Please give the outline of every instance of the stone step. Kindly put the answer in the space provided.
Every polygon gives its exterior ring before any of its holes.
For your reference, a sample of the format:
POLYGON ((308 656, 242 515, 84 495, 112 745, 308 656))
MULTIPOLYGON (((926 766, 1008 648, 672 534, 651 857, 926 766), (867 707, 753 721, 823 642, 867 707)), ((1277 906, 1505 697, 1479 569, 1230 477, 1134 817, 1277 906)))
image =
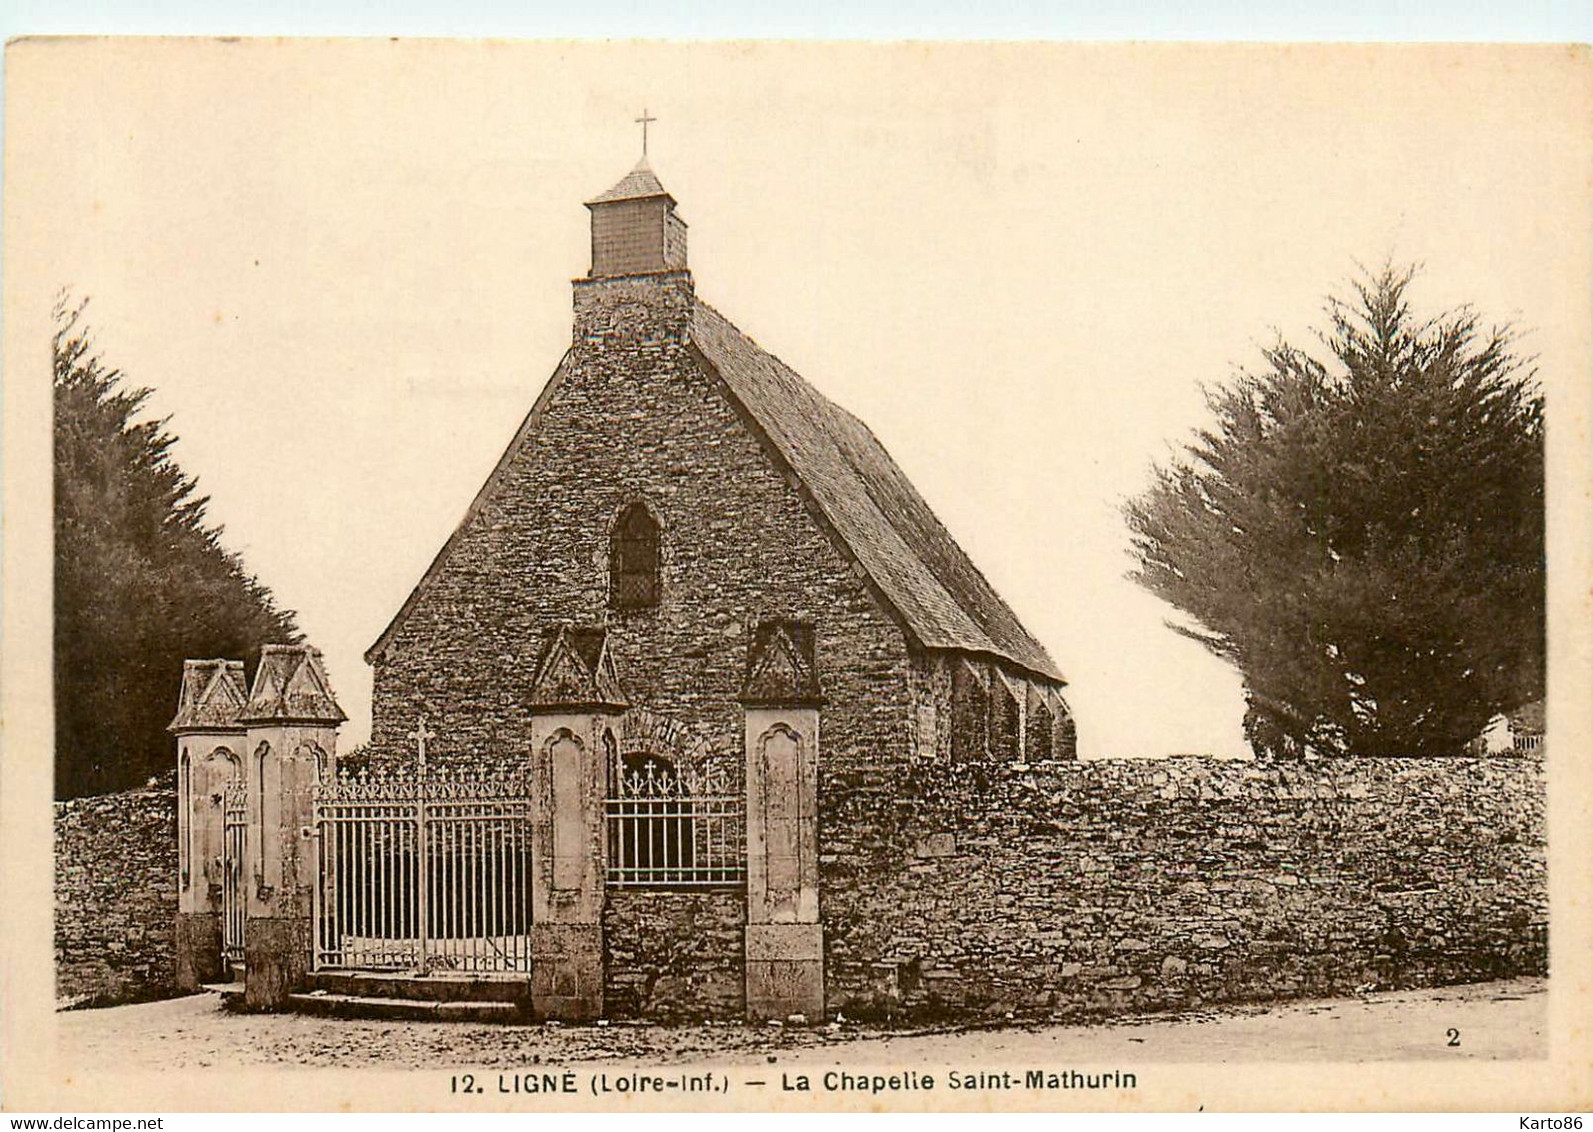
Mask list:
POLYGON ((529 997, 529 975, 465 975, 449 972, 424 975, 379 972, 319 971, 307 976, 308 989, 350 997, 392 999, 425 1002, 468 1002, 517 1003, 529 997))
POLYGON ((224 1007, 230 1009, 237 1009, 243 1005, 245 993, 245 984, 241 978, 230 982, 224 983, 203 984, 201 989, 219 994, 224 1007))
POLYGON ((511 1001, 436 1001, 312 992, 290 994, 289 1006, 297 1012, 328 1017, 398 1021, 456 1021, 514 1022, 526 1019, 521 1008, 511 1001))

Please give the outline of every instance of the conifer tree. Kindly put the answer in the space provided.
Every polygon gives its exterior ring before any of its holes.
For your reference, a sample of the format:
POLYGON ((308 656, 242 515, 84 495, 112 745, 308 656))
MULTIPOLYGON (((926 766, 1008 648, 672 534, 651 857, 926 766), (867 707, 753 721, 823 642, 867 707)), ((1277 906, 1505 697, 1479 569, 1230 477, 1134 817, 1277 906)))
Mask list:
POLYGON ((54 678, 56 721, 55 793, 59 799, 126 788, 168 770, 174 756, 165 727, 173 717, 184 658, 231 657, 257 663, 260 643, 299 639, 293 618, 220 542, 221 528, 206 524, 207 499, 173 461, 168 421, 139 418, 152 390, 131 387, 98 357, 83 318, 85 303, 72 304, 58 303, 54 336, 54 678))
POLYGON ((1431 756, 1460 754, 1494 716, 1543 696, 1545 612, 1543 405, 1533 372, 1516 353, 1509 328, 1485 330, 1469 308, 1420 321, 1405 300, 1413 272, 1390 269, 1355 284, 1353 298, 1327 304, 1326 361, 1282 341, 1262 353, 1267 366, 1207 392, 1214 421, 1154 474, 1150 489, 1124 507, 1138 567, 1132 577, 1188 616, 1177 628, 1235 666, 1245 679, 1248 739, 1261 755, 1431 756))

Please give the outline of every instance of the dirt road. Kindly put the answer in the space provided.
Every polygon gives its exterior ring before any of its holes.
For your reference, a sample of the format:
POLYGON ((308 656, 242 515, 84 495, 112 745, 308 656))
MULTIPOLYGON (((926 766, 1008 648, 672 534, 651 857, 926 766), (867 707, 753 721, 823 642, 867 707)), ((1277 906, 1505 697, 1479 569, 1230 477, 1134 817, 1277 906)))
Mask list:
POLYGON ((824 1064, 900 1061, 927 1063, 981 1059, 1012 1064, 1063 1063, 1087 1057, 1094 1062, 1357 1061, 1472 1058, 1509 1059, 1545 1057, 1545 985, 1539 978, 1245 1009, 1131 1019, 1095 1026, 1020 1026, 997 1029, 894 1033, 858 1026, 802 1028, 729 1024, 678 1027, 620 1024, 576 1027, 349 1021, 293 1015, 238 1015, 224 1012, 213 995, 58 1014, 63 1056, 68 1064, 155 1070, 216 1066, 469 1067, 581 1066, 635 1058, 649 1063, 824 1064))

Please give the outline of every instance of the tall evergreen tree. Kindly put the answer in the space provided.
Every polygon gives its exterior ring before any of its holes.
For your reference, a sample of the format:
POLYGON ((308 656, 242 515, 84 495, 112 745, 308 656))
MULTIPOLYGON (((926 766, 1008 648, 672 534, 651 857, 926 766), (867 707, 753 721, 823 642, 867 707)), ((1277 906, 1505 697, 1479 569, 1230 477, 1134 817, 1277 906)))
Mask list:
POLYGON ((1493 716, 1543 696, 1545 642, 1543 400, 1507 329, 1484 331, 1469 308, 1418 321, 1405 299, 1412 272, 1387 270, 1355 285, 1353 299, 1328 303, 1327 362, 1283 342, 1264 352, 1265 371, 1245 373, 1207 395, 1215 421, 1154 474, 1152 487, 1125 506, 1141 583, 1191 619, 1176 627, 1234 665, 1245 678, 1247 735, 1259 754, 1293 758, 1311 750, 1325 755, 1420 756, 1459 754, 1493 716))
POLYGON ((85 302, 72 306, 63 299, 57 308, 54 337, 54 443, 56 795, 63 798, 127 788, 167 769, 173 756, 165 728, 173 714, 184 658, 232 656, 257 664, 260 643, 299 640, 293 613, 278 608, 272 596, 220 542, 221 528, 206 525, 207 497, 196 495, 196 484, 172 460, 167 420, 138 420, 152 390, 127 387, 119 370, 108 369, 97 355, 83 317, 85 302))

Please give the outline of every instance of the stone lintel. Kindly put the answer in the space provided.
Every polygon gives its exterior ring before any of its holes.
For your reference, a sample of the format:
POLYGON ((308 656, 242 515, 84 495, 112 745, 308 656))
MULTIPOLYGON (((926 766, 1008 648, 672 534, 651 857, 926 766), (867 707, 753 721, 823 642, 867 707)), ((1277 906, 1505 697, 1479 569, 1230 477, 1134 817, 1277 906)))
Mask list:
POLYGON ((627 284, 642 283, 659 283, 680 284, 687 293, 694 292, 694 279, 689 269, 668 267, 652 270, 633 270, 607 274, 578 277, 571 280, 576 291, 600 294, 609 289, 619 290, 627 284))
POLYGON ((821 697, 762 697, 754 695, 743 695, 737 698, 746 709, 766 709, 771 711, 817 709, 822 708, 827 701, 821 697))
POLYGON ((535 717, 564 716, 574 718, 597 715, 613 717, 621 716, 626 713, 628 705, 601 701, 567 702, 544 704, 532 704, 527 707, 528 714, 535 717))
POLYGON ((172 725, 168 729, 171 734, 178 738, 189 738, 199 735, 214 735, 218 737, 234 737, 245 734, 248 729, 243 723, 222 724, 218 723, 195 723, 186 725, 172 725))

